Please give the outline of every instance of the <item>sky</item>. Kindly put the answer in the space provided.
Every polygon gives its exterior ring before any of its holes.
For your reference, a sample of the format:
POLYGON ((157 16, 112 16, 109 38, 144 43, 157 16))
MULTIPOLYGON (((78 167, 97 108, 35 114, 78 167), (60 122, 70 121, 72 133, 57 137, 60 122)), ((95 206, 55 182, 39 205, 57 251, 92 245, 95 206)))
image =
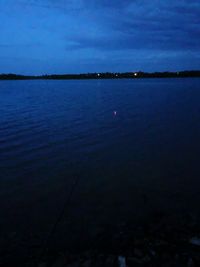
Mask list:
POLYGON ((73 73, 106 72, 147 71, 149 72, 158 71, 200 70, 200 0, 194 0, 69 0, 0 0, 0 73, 34 74, 33 75, 58 73, 56 74, 73 73))

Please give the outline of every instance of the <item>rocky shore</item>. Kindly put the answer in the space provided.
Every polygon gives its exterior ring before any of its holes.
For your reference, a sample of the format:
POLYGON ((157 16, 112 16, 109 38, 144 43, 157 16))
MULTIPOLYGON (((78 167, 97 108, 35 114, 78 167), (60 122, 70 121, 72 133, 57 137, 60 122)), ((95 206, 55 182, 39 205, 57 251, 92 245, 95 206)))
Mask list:
POLYGON ((96 238, 90 247, 86 247, 80 251, 76 252, 68 251, 62 252, 56 255, 51 253, 44 258, 37 266, 42 267, 124 267, 146 266, 153 267, 164 267, 173 266, 182 267, 186 266, 189 267, 200 266, 200 226, 199 219, 197 217, 190 215, 184 216, 175 216, 167 217, 160 213, 159 213, 154 215, 151 221, 141 223, 140 225, 134 225, 129 222, 119 225, 112 229, 108 228, 103 230, 96 238))

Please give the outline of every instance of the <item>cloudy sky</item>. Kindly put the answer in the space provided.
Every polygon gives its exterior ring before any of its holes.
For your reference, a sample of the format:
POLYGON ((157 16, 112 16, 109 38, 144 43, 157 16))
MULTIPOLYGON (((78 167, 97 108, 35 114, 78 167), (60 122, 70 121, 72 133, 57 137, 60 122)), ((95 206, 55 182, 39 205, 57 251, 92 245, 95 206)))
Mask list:
POLYGON ((0 0, 0 73, 13 73, 30 74, 100 72, 111 71, 115 72, 132 71, 160 71, 169 70, 200 69, 200 0, 194 0, 78 0, 0 0))

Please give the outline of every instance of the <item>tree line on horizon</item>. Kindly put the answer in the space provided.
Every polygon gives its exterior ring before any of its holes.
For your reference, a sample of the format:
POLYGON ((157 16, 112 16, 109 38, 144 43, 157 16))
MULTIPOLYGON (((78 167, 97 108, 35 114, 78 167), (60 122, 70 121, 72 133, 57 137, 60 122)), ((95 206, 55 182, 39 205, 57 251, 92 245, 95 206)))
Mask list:
POLYGON ((0 80, 20 80, 41 79, 53 79, 57 80, 68 79, 112 79, 129 78, 133 79, 140 78, 163 78, 194 77, 200 77, 200 71, 196 70, 195 71, 191 71, 163 72, 151 72, 153 73, 144 72, 138 71, 140 72, 136 72, 114 73, 110 72, 98 73, 74 74, 63 74, 41 75, 37 76, 10 74, 0 74, 0 80))

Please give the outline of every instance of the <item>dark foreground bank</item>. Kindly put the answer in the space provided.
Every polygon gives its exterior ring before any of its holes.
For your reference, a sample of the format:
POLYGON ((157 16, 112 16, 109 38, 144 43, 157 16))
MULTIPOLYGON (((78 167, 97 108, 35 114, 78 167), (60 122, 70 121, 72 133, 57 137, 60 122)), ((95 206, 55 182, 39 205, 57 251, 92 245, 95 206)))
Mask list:
MULTIPOLYGON (((44 267, 65 267, 63 266, 76 267, 80 266, 89 267, 122 267, 149 266, 153 267, 170 266, 186 266, 190 267, 195 266, 200 266, 200 228, 199 219, 196 217, 191 215, 167 217, 161 213, 156 213, 150 222, 144 222, 139 225, 135 226, 129 223, 115 227, 104 229, 94 241, 92 245, 76 252, 72 250, 64 251, 59 253, 55 253, 52 251, 48 251, 45 256, 37 266, 44 267)), ((30 264, 29 266, 34 266, 30 264)))

